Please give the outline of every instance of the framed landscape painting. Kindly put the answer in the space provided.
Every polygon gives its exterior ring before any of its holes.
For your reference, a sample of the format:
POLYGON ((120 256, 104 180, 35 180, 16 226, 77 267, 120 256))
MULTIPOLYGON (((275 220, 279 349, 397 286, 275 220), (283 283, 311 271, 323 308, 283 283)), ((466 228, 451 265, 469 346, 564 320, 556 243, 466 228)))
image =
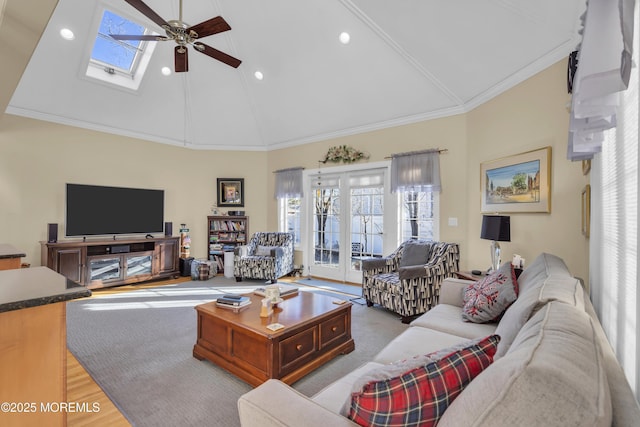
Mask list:
POLYGON ((217 207, 244 207, 244 178, 217 178, 217 207))
POLYGON ((511 156, 496 160, 481 163, 481 212, 485 213, 550 212, 551 152, 551 146, 511 156))

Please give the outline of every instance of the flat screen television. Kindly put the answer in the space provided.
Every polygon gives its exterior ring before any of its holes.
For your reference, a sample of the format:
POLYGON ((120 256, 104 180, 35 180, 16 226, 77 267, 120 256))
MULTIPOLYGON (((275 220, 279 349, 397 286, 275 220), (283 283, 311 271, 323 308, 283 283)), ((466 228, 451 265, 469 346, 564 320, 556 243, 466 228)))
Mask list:
POLYGON ((65 236, 70 237, 97 235, 108 235, 149 233, 162 233, 164 226, 164 190, 159 190, 75 184, 67 183, 66 191, 65 236))

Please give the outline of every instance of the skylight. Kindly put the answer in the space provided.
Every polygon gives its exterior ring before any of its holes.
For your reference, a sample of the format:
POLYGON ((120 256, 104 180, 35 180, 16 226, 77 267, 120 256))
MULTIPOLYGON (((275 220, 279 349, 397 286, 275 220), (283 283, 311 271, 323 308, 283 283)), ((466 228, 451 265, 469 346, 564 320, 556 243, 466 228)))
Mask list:
POLYGON ((139 25, 125 19, 105 9, 100 25, 91 56, 91 60, 99 62, 123 72, 131 74, 137 57, 141 50, 141 41, 134 40, 120 41, 111 38, 108 34, 122 34, 141 35, 145 34, 145 28, 139 25))
POLYGON ((134 35, 155 34, 141 25, 131 21, 111 11, 105 9, 99 23, 86 74, 87 76, 133 90, 137 90, 141 81, 155 46, 157 42, 151 42, 132 40, 121 41, 113 39, 109 34, 129 34, 134 35))

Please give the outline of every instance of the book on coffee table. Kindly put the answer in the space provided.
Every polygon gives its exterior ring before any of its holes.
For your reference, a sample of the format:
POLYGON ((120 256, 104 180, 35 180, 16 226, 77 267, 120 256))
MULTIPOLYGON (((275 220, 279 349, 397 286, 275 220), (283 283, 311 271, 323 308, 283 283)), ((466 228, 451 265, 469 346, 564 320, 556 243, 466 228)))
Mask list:
POLYGON ((241 307, 250 304, 251 302, 250 298, 246 296, 230 295, 223 295, 216 300, 217 305, 222 306, 237 307, 241 307))
MULTIPOLYGON (((281 298, 296 294, 298 293, 298 287, 293 286, 289 285, 279 284, 278 285, 280 292, 280 296, 281 298)), ((261 296, 265 296, 266 294, 266 288, 264 287, 259 287, 254 290, 254 294, 261 296)))

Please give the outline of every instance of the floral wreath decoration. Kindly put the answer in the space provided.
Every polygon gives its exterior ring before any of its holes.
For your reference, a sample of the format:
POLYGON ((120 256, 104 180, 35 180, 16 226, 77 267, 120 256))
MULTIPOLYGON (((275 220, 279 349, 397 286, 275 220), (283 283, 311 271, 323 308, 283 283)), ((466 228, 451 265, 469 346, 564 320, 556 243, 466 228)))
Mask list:
POLYGON ((352 163, 362 159, 367 159, 370 157, 369 154, 363 152, 355 149, 346 145, 330 147, 323 160, 322 159, 322 163, 332 162, 335 163, 341 162, 348 163, 352 163))

